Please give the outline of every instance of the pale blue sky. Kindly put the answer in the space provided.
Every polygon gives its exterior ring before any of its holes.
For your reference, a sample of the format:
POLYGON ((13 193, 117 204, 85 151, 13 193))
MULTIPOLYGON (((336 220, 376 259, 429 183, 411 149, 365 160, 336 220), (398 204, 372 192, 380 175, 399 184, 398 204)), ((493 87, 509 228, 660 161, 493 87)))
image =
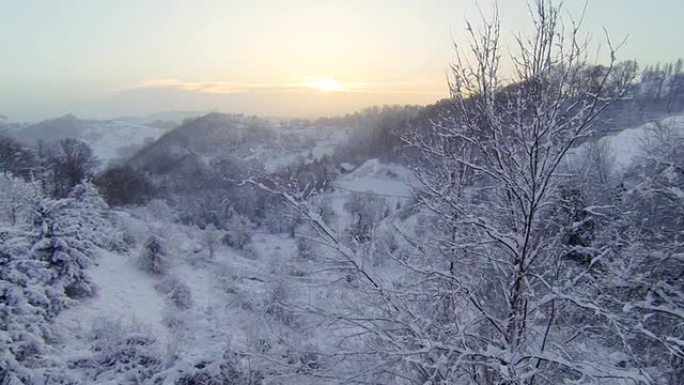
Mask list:
MULTIPOLYGON (((0 112, 15 120, 34 120, 71 112, 83 117, 104 117, 149 113, 161 110, 219 110, 283 116, 312 116, 343 113, 371 104, 398 103, 428 103, 446 95, 445 72, 453 53, 449 39, 462 39, 464 16, 477 16, 474 0, 172 0, 0 0, 0 42, 3 52, 0 64, 0 112), (334 79, 342 85, 345 92, 323 92, 302 87, 309 79, 334 79)), ((585 26, 598 41, 604 26, 617 41, 629 34, 630 38, 620 57, 647 63, 672 60, 684 55, 684 1, 678 0, 590 0, 585 26)), ((499 0, 504 32, 516 32, 525 28, 528 18, 524 0, 499 0)), ((585 0, 566 0, 566 10, 577 15, 585 0)), ((484 0, 479 2, 486 11, 490 4, 484 0)))

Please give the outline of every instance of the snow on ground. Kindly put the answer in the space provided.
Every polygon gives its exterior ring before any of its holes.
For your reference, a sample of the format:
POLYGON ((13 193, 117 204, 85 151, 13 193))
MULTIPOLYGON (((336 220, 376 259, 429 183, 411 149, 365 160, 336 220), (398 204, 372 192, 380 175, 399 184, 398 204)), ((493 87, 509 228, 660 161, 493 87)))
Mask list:
POLYGON ((614 160, 613 167, 620 169, 625 168, 637 157, 641 155, 641 148, 647 134, 647 130, 653 127, 651 123, 635 128, 626 129, 613 136, 605 137, 598 141, 605 146, 614 160))
POLYGON ((158 139, 165 131, 161 128, 122 121, 107 121, 92 125, 89 130, 85 131, 81 139, 88 143, 101 161, 105 164, 112 160, 119 158, 128 149, 132 147, 142 147, 148 141, 152 141, 158 139))
MULTIPOLYGON (((653 130, 657 127, 654 123, 648 123, 638 127, 625 129, 614 135, 602 138, 599 142, 605 145, 611 155, 614 159, 614 168, 621 169, 630 165, 632 161, 638 157, 643 155, 641 148, 653 134, 653 130)), ((662 126, 671 129, 678 135, 684 135, 684 115, 678 115, 664 119, 660 122, 662 126)))
POLYGON ((325 156, 332 156, 337 148, 348 139, 348 131, 339 127, 322 127, 314 125, 307 125, 300 128, 284 127, 275 124, 272 128, 279 134, 276 144, 262 145, 256 146, 250 149, 250 155, 244 158, 244 160, 256 161, 264 166, 266 172, 273 172, 280 168, 301 161, 307 163, 319 160, 325 156))
POLYGON ((344 176, 334 184, 342 190, 361 193, 367 192, 390 197, 409 198, 412 194, 413 187, 416 183, 409 170, 404 167, 394 164, 388 164, 382 163, 377 159, 371 159, 360 166, 351 173, 344 176))
POLYGON ((327 204, 335 214, 335 220, 331 227, 339 232, 344 232, 350 225, 353 220, 352 215, 345 206, 353 196, 358 194, 371 196, 379 198, 385 203, 390 213, 405 205, 414 194, 414 188, 418 183, 410 170, 397 164, 384 163, 377 159, 372 159, 363 163, 352 172, 340 176, 333 184, 335 188, 334 191, 317 196, 318 204, 327 204))
POLYGON ((140 270, 132 259, 127 256, 114 253, 101 249, 96 264, 87 271, 99 288, 95 297, 82 300, 76 305, 62 312, 59 316, 57 322, 62 330, 68 330, 72 337, 79 340, 85 339, 93 323, 103 318, 110 320, 119 320, 125 323, 140 323, 150 327, 158 338, 165 341, 168 336, 168 330, 163 322, 165 299, 155 288, 155 280, 148 274, 140 270))
POLYGON ((89 145, 101 162, 102 168, 111 161, 122 157, 129 156, 142 147, 147 141, 156 140, 165 132, 163 128, 126 121, 118 120, 82 120, 70 114, 62 117, 41 122, 15 131, 16 136, 31 143, 36 143, 40 140, 52 141, 67 138, 73 138, 83 141, 89 145))
POLYGON ((191 366, 195 363, 205 360, 211 361, 221 355, 230 339, 231 334, 236 334, 236 330, 227 326, 231 323, 226 308, 231 305, 224 286, 224 278, 229 279, 231 272, 220 263, 200 264, 192 265, 180 262, 167 274, 167 278, 171 277, 178 280, 189 287, 191 295, 191 307, 187 309, 180 309, 167 302, 167 308, 165 312, 165 321, 172 325, 172 331, 173 339, 168 346, 172 353, 182 353, 182 360, 191 366))
POLYGON ((254 233, 252 240, 252 246, 257 255, 262 256, 267 256, 272 259, 280 259, 282 260, 290 257, 295 252, 296 246, 295 239, 283 234, 254 233))
MULTIPOLYGON (((604 151, 611 168, 615 172, 620 172, 630 166, 633 161, 644 155, 642 150, 648 143, 648 139, 660 135, 658 125, 652 122, 636 127, 623 129, 616 134, 603 137, 599 139, 597 143, 600 150, 604 151)), ((664 119, 659 122, 660 126, 666 130, 671 130, 671 134, 679 136, 684 136, 684 115, 676 115, 664 119)), ((568 154, 568 163, 582 162, 587 159, 588 143, 583 143, 568 154)))
POLYGON ((230 345, 243 346, 248 342, 248 331, 255 326, 251 307, 260 302, 267 292, 268 283, 283 272, 295 249, 295 240, 284 234, 255 233, 251 244, 244 250, 234 250, 222 244, 216 245, 215 255, 211 257, 201 241, 203 232, 195 227, 178 224, 159 207, 134 209, 129 213, 121 211, 116 212, 117 223, 135 235, 135 242, 140 246, 152 232, 163 238, 168 252, 169 268, 163 275, 154 275, 140 270, 134 260, 139 250, 131 250, 131 257, 100 249, 96 264, 87 270, 98 287, 96 297, 82 300, 59 315, 57 323, 63 332, 63 349, 67 356, 76 357, 90 354, 89 335, 92 325, 103 319, 140 324, 151 329, 169 355, 181 352, 179 367, 190 370, 197 362, 217 360, 230 345), (171 291, 181 285, 190 290, 189 307, 179 307, 172 299, 171 291))
MULTIPOLYGON (((87 270, 98 287, 96 297, 82 300, 59 315, 56 323, 62 332, 62 348, 67 357, 80 357, 89 355, 91 327, 102 320, 119 321, 123 324, 139 324, 151 330, 167 353, 172 355, 182 353, 177 364, 179 369, 191 370, 196 363, 205 361, 212 362, 222 355, 230 344, 244 344, 246 339, 245 331, 249 324, 249 318, 240 306, 246 301, 258 300, 264 290, 264 277, 269 275, 269 270, 262 261, 247 258, 224 246, 218 246, 215 257, 209 258, 206 250, 189 250, 182 247, 195 247, 179 237, 178 231, 185 230, 191 235, 199 236, 199 230, 168 222, 171 236, 165 240, 172 244, 176 239, 180 246, 170 248, 170 268, 164 275, 157 276, 140 270, 133 257, 100 250, 96 265, 87 270), (191 299, 189 308, 179 308, 161 288, 169 281, 172 286, 185 285, 190 291, 191 299)), ((286 241, 284 236, 265 235, 257 239, 259 255, 269 255, 280 250, 279 239, 284 245, 292 244, 293 240, 286 241)), ((285 246, 283 251, 289 253, 289 247, 285 246)))

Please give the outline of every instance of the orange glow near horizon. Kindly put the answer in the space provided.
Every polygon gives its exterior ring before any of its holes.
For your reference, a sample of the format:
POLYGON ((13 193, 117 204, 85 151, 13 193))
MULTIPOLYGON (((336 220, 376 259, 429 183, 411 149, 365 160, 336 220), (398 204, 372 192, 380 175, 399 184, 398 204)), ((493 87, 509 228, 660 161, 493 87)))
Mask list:
MULTIPOLYGON (((373 105, 394 104, 429 104, 449 96, 445 75, 454 59, 453 42, 467 51, 468 34, 463 19, 473 20, 475 30, 481 13, 489 14, 486 0, 481 10, 475 0, 403 0, 397 3, 378 0, 253 0, 176 0, 171 8, 166 0, 73 1, 73 6, 65 7, 60 2, 40 0, 16 0, 3 3, 0 21, 4 31, 0 36, 4 55, 0 67, 0 114, 19 121, 44 119, 70 112, 85 118, 108 118, 166 111, 209 110, 293 116, 324 116, 347 113, 373 105)), ((599 32, 605 27, 616 41, 629 34, 630 38, 620 58, 634 58, 646 64, 678 58, 665 36, 680 36, 679 12, 662 13, 663 8, 638 0, 602 0, 591 3, 586 21, 587 33, 599 32), (613 17, 618 3, 626 17, 613 17)), ((528 33, 530 25, 526 1, 500 1, 499 10, 502 17, 502 48, 516 48, 515 33, 528 33)), ((567 0, 566 11, 575 16, 583 14, 586 0, 567 0)), ((502 69, 510 60, 503 59, 502 69)))
POLYGON ((341 92, 347 90, 344 84, 338 80, 329 77, 321 76, 313 76, 307 78, 302 82, 302 86, 313 89, 326 92, 341 92))

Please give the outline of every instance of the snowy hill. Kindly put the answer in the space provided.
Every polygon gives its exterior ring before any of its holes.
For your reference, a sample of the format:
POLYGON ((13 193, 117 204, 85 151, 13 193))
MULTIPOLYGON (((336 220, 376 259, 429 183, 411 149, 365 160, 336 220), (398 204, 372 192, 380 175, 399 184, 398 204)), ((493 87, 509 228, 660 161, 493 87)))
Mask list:
POLYGON ((159 140, 140 151, 132 160, 135 165, 155 169, 159 163, 195 160, 204 164, 227 158, 236 159, 261 167, 268 171, 299 161, 308 161, 319 159, 325 155, 332 155, 334 148, 346 139, 346 131, 337 127, 318 126, 307 122, 297 121, 274 122, 266 119, 241 115, 231 115, 213 113, 194 119, 188 119, 180 126, 162 136, 159 140))
MULTIPOLYGON (((310 164, 334 152, 348 133, 331 128, 317 131, 315 125, 278 124, 259 119, 219 116, 203 116, 170 132, 132 159, 153 171, 160 182, 178 178, 178 189, 166 202, 156 199, 143 206, 112 210, 113 233, 121 232, 127 246, 116 250, 97 249, 93 265, 85 270, 97 287, 94 296, 76 301, 56 317, 52 352, 62 373, 76 383, 109 384, 137 383, 150 384, 214 384, 215 378, 238 378, 237 384, 261 384, 264 377, 283 383, 317 384, 318 369, 331 367, 352 373, 367 357, 338 361, 338 355, 362 348, 345 342, 365 333, 361 327, 340 324, 337 315, 377 315, 375 286, 369 285, 360 272, 393 296, 410 298, 432 279, 420 280, 422 268, 433 269, 440 276, 453 273, 435 249, 430 249, 436 226, 413 198, 421 186, 408 166, 373 158, 356 165, 341 161, 338 173, 332 173, 330 185, 297 203, 331 231, 332 238, 323 238, 305 221, 287 221, 292 212, 282 207, 269 217, 262 213, 279 199, 269 194, 261 204, 247 205, 258 194, 251 190, 232 191, 235 180, 220 181, 218 176, 226 175, 225 167, 249 164, 261 166, 258 173, 293 164, 310 164), (139 260, 153 236, 163 245, 164 269, 157 273, 146 271, 139 260), (219 227, 190 220, 181 210, 216 217, 219 227), (252 214, 238 214, 231 208, 240 206, 252 214), (231 209, 217 213, 216 201, 231 209), (420 248, 424 246, 433 260, 428 261, 420 248), (236 234, 245 236, 244 242, 235 242, 236 234), (236 163, 220 162, 232 157, 236 163)), ((617 163, 625 165, 637 158, 643 141, 652 135, 652 125, 629 129, 600 140, 611 151, 621 153, 617 163)), ((610 351, 598 344, 570 347, 597 357, 610 351)), ((662 122, 681 133, 684 121, 681 115, 662 122)), ((618 365, 625 355, 611 354, 607 359, 618 365)), ((433 322, 428 316, 416 322, 433 322)), ((424 327, 406 322, 409 327, 424 327)))
POLYGON ((648 147, 654 139, 668 140, 668 136, 672 138, 679 138, 684 137, 684 114, 671 116, 634 127, 625 128, 591 142, 586 142, 571 151, 567 160, 569 163, 585 161, 595 155, 588 154, 588 151, 599 151, 612 172, 621 172, 645 155, 643 150, 648 147))
MULTIPOLYGON (((219 369, 204 367, 208 363, 220 361, 227 350, 248 350, 254 342, 256 329, 270 322, 263 317, 274 289, 274 280, 282 278, 276 272, 289 264, 296 251, 294 239, 280 234, 255 234, 248 249, 236 250, 219 243, 211 255, 202 239, 207 234, 194 227, 177 224, 150 208, 140 208, 129 212, 116 212, 117 222, 127 231, 135 234, 137 247, 127 252, 115 252, 99 249, 95 264, 88 273, 99 284, 94 297, 83 300, 61 313, 55 323, 60 332, 58 345, 63 360, 69 362, 82 362, 100 354, 101 342, 113 345, 106 354, 118 355, 115 346, 126 333, 136 333, 152 341, 152 349, 173 363, 170 367, 160 368, 157 374, 174 384, 180 379, 219 369), (140 254, 140 242, 152 234, 156 234, 162 239, 168 251, 168 266, 163 275, 142 271, 137 261, 140 254)), ((133 373, 136 364, 130 363, 131 372, 125 365, 109 371, 90 371, 80 366, 68 373, 82 383, 113 384, 122 383, 115 373, 133 373)))
MULTIPOLYGON (((220 361, 227 350, 244 351, 263 349, 260 344, 268 344, 270 353, 291 354, 289 345, 300 339, 300 345, 326 341, 325 328, 318 332, 314 328, 303 337, 302 330, 313 321, 281 306, 284 300, 302 304, 321 305, 344 300, 347 289, 340 288, 340 294, 333 296, 318 284, 325 277, 307 278, 299 286, 293 285, 303 273, 318 266, 318 262, 302 259, 302 246, 296 239, 282 233, 267 233, 262 229, 254 231, 248 244, 240 249, 229 247, 221 242, 209 249, 208 231, 177 223, 173 212, 160 202, 154 202, 146 207, 113 212, 118 228, 130 235, 133 248, 126 253, 99 249, 95 265, 87 271, 98 286, 95 297, 85 299, 61 313, 55 323, 60 331, 60 353, 66 362, 81 362, 90 356, 97 355, 103 341, 115 347, 126 333, 135 333, 152 341, 149 347, 168 360, 170 366, 159 371, 158 375, 173 383, 216 370, 204 365, 220 361), (138 261, 145 239, 153 234, 162 239, 168 254, 168 267, 162 276, 142 271, 138 261)), ((368 210, 378 224, 408 203, 414 181, 409 170, 402 166, 371 159, 338 178, 332 191, 318 195, 313 202, 328 201, 335 217, 337 231, 344 235, 358 221, 359 209, 368 210)), ((83 383, 114 384, 121 379, 111 371, 90 371, 79 365, 68 373, 83 383)), ((390 276, 396 272, 378 267, 378 274, 390 276)), ((318 253, 329 254, 330 250, 317 247, 318 253)), ((118 353, 115 349, 107 353, 115 357, 118 353)))
POLYGON ((16 136, 20 139, 30 143, 36 143, 41 140, 50 141, 66 138, 73 138, 81 140, 90 145, 96 155, 104 165, 114 160, 131 156, 138 149, 160 137, 165 132, 164 128, 120 120, 107 120, 103 121, 93 120, 83 120, 71 115, 66 115, 62 117, 48 120, 36 124, 30 125, 18 130, 14 130, 16 136))
MULTIPOLYGON (((390 355, 430 361, 445 351, 443 341, 458 341, 461 324, 453 317, 499 323, 505 318, 480 318, 482 306, 494 309, 503 297, 496 288, 484 287, 477 302, 462 296, 454 282, 469 284, 480 279, 506 279, 509 270, 495 261, 507 252, 492 247, 485 234, 460 223, 443 205, 462 203, 430 197, 414 173, 425 167, 416 156, 390 158, 367 151, 354 152, 354 145, 373 137, 358 127, 348 128, 338 122, 281 122, 239 115, 207 114, 164 133, 126 162, 158 188, 156 199, 106 210, 108 221, 104 233, 114 241, 100 243, 91 253, 92 262, 78 266, 95 288, 89 296, 71 300, 48 323, 55 332, 41 339, 50 362, 37 364, 36 376, 60 374, 62 383, 85 384, 225 384, 226 378, 238 385, 339 383, 338 378, 354 378, 359 368, 375 367, 390 355), (338 379, 324 378, 332 372, 338 379)), ((611 246, 611 238, 622 231, 603 219, 605 209, 626 200, 647 229, 656 229, 681 223, 681 166, 641 161, 650 140, 667 136, 682 141, 684 116, 674 116, 658 122, 626 129, 572 149, 568 162, 589 160, 585 149, 604 148, 611 171, 616 171, 605 184, 579 183, 577 190, 553 191, 578 207, 571 218, 564 206, 543 216, 550 235, 574 234, 573 242, 590 232, 599 235, 579 250, 611 246), (640 215, 640 202, 660 203, 673 202, 655 215, 640 215), (638 193, 651 177, 662 199, 638 193)), ((123 144, 146 130, 132 123, 83 121, 68 117, 41 127, 56 127, 54 135, 79 135, 101 153, 108 154, 107 138, 123 144)), ((618 368, 617 375, 636 376, 632 358, 597 338, 563 344, 565 351, 618 368)), ((498 220, 488 210, 499 201, 488 185, 481 194, 473 190, 453 199, 473 198, 472 219, 498 220)), ((23 189, 0 195, 0 220, 10 224, 13 211, 24 214, 27 230, 35 226, 28 208, 14 210, 23 189)), ((574 272, 588 271, 587 261, 562 253, 555 253, 556 262, 574 272)), ((531 318, 528 332, 533 339, 543 335, 549 318, 531 318)), ((511 361, 506 350, 494 345, 481 347, 477 353, 511 361)), ((556 320, 558 328, 572 328, 576 316, 568 312, 556 320)), ((10 249, 17 245, 3 242, 8 233, 1 230, 0 246, 10 249)), ((636 273, 632 270, 615 281, 619 286, 636 273)), ((628 307, 611 305, 621 318, 628 307)), ((551 239, 563 248, 569 237, 551 239)), ((494 236, 506 240, 509 234, 499 230, 494 236)), ((376 138, 382 138, 395 126, 388 126, 376 138)), ((542 307, 552 293, 537 299, 542 307)), ((595 261, 603 269, 610 260, 595 261)), ((24 343, 19 333, 10 340, 24 343)), ((505 219, 500 228, 510 231, 505 219)), ((384 142, 368 140, 372 147, 384 142)), ((572 299, 592 296, 573 294, 572 299)), ((582 286, 570 284, 566 291, 582 286)))
POLYGON ((415 178, 407 168, 396 164, 386 164, 377 159, 371 159, 360 166, 351 173, 343 176, 336 181, 335 186, 345 191, 360 193, 369 193, 381 196, 403 198, 407 198, 411 197, 413 188, 417 187, 417 182, 415 178))
POLYGON ((627 128, 620 131, 616 135, 607 136, 599 140, 600 144, 605 145, 607 149, 614 158, 616 167, 624 167, 628 166, 638 157, 643 156, 641 147, 648 144, 649 139, 658 134, 657 130, 659 127, 664 130, 671 130, 671 134, 684 136, 684 115, 675 115, 659 121, 658 124, 652 122, 633 128, 627 128))

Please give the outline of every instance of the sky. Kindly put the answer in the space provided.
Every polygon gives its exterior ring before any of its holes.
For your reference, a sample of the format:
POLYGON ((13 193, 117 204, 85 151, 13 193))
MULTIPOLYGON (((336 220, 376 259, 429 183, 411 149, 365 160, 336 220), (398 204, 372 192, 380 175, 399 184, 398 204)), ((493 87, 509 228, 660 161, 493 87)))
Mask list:
MULTIPOLYGON (((85 118, 107 118, 144 115, 162 111, 211 111, 240 112, 265 116, 313 118, 347 113, 372 105, 395 104, 429 104, 447 96, 447 69, 455 57, 452 42, 464 44, 464 19, 478 19, 478 5, 472 0, 61 0, 0 0, 0 114, 16 121, 33 121, 72 113, 85 118)), ((592 40, 599 43, 605 27, 614 41, 629 36, 619 58, 636 59, 642 64, 671 61, 684 54, 681 38, 684 34, 684 0, 589 0, 584 25, 592 40)), ((505 36, 527 30, 530 21, 525 0, 498 0, 505 36)), ((587 0, 565 0, 566 13, 579 16, 587 0)), ((479 5, 485 12, 492 8, 488 0, 480 0, 479 5)))

